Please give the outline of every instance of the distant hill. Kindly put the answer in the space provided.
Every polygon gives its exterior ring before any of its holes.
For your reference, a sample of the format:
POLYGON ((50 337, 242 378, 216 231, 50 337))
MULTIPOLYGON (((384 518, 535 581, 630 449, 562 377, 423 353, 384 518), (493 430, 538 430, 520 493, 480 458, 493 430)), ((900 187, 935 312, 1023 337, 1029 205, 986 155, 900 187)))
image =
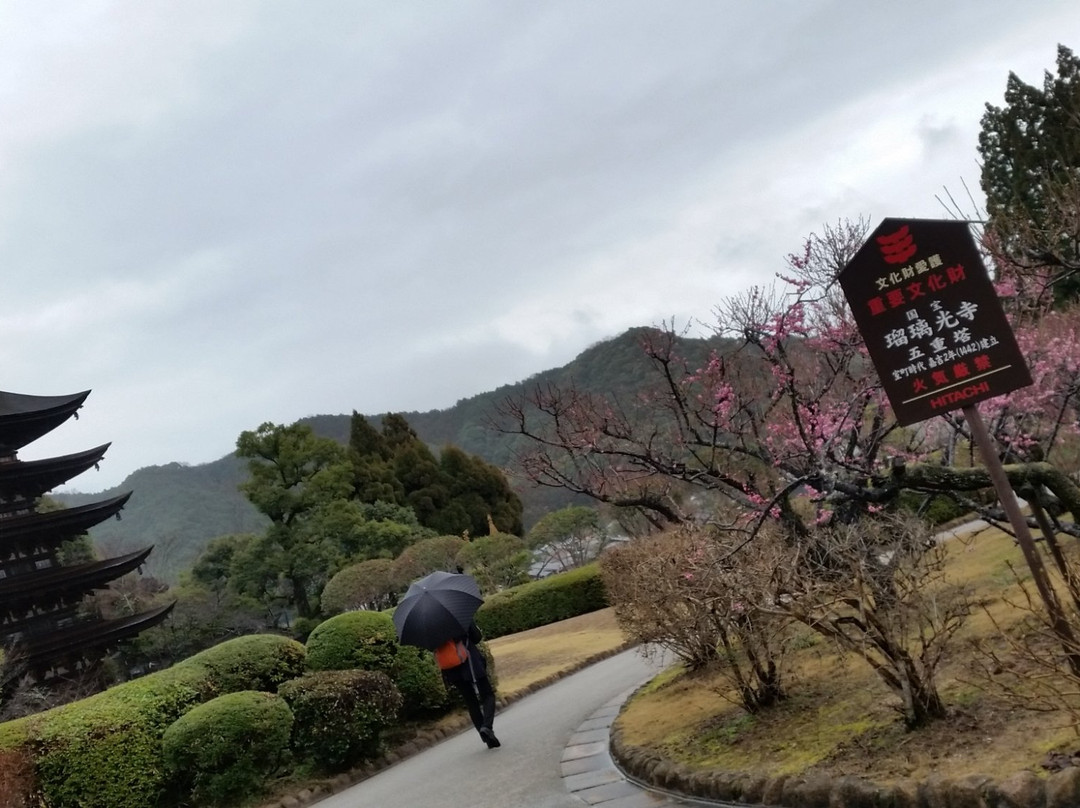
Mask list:
MULTIPOLYGON (((156 547, 148 560, 146 572, 173 583, 191 565, 212 538, 232 533, 260 532, 268 523, 237 489, 247 475, 246 462, 231 453, 214 462, 197 465, 171 464, 142 468, 127 477, 118 487, 94 494, 57 494, 53 497, 70 506, 129 491, 134 492, 121 517, 93 528, 91 535, 96 544, 111 555, 152 544, 156 547)), ((634 328, 617 337, 591 346, 564 367, 541 372, 526 380, 458 401, 454 406, 444 410, 402 413, 419 437, 435 450, 451 444, 507 470, 511 463, 514 439, 487 426, 500 403, 536 384, 575 385, 580 389, 632 396, 650 369, 640 341, 651 329, 634 328)), ((573 501, 568 492, 531 486, 510 477, 525 507, 525 527, 531 526, 540 516, 573 501)), ((317 415, 303 419, 316 433, 346 443, 352 414, 317 415)), ((701 364, 717 341, 683 340, 680 347, 689 360, 701 364)), ((383 414, 365 415, 378 427, 383 414)))

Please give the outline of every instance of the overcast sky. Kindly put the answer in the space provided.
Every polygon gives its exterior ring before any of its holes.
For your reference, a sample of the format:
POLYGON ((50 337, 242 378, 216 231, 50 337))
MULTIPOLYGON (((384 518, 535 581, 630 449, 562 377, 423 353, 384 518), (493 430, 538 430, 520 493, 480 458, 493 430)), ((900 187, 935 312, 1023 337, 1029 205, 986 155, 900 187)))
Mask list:
POLYGON ((113 442, 103 464, 73 481, 75 490, 102 491, 144 465, 210 462, 232 451, 239 432, 316 414, 432 410, 565 363, 591 344, 638 325, 707 320, 719 299, 771 278, 808 233, 840 218, 946 215, 936 198, 947 187, 965 202, 964 183, 978 196, 977 131, 985 102, 1000 104, 1010 69, 1032 84, 1053 68, 1057 42, 1080 49, 1080 4, 1074 0, 935 2, 667 0, 457 0, 416 2, 0 0, 0 389, 45 396, 93 389, 79 417, 21 452, 26 460, 113 442))

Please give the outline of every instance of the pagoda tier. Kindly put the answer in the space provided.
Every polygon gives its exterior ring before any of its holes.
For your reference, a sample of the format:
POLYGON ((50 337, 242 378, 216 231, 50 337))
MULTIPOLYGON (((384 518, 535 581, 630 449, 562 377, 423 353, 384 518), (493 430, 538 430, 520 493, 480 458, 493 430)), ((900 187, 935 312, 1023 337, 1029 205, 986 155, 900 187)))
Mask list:
POLYGON ((15 662, 8 676, 29 672, 39 679, 46 679, 52 674, 60 672, 72 672, 98 660, 117 648, 122 642, 132 639, 141 632, 160 624, 174 608, 175 602, 132 616, 110 620, 89 620, 58 628, 48 634, 21 641, 15 648, 15 662))
POLYGON ((32 509, 37 499, 41 496, 99 463, 111 444, 107 443, 86 451, 61 457, 27 461, 16 460, 0 463, 0 491, 3 497, 0 501, 0 518, 9 513, 32 509))
POLYGON ((35 570, 22 575, 0 579, 0 639, 18 631, 29 637, 34 632, 21 626, 22 621, 28 620, 27 615, 53 615, 77 605, 85 595, 95 590, 107 588, 109 582, 140 567, 152 551, 152 547, 119 557, 69 566, 60 566, 35 570), (51 607, 42 608, 41 593, 48 591, 51 596, 51 607))
POLYGON ((13 456, 20 449, 59 426, 77 412, 89 394, 90 390, 65 396, 36 396, 0 391, 0 458, 13 456))
POLYGON ((151 552, 149 548, 111 559, 65 566, 61 564, 63 543, 84 537, 90 528, 119 513, 129 499, 130 493, 90 504, 41 512, 37 511, 41 496, 102 460, 108 444, 81 453, 42 460, 20 461, 18 451, 75 415, 90 392, 54 397, 24 395, 0 391, 0 641, 7 655, 0 670, 0 691, 26 674, 41 681, 55 675, 80 671, 140 632, 160 623, 171 611, 173 604, 121 619, 109 620, 87 614, 86 596, 140 566, 151 552))
POLYGON ((41 513, 36 512, 10 515, 0 519, 0 571, 4 570, 9 562, 18 559, 31 559, 54 552, 64 542, 82 535, 90 528, 119 513, 131 496, 129 492, 123 495, 99 502, 41 513))

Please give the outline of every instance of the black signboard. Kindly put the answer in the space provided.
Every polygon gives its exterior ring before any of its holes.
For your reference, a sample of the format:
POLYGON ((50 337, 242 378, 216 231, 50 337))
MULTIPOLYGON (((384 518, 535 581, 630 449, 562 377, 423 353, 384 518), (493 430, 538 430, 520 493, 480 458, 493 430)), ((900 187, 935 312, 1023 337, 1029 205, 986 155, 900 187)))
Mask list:
POLYGON ((1031 377, 980 256, 967 223, 960 221, 886 218, 839 275, 841 285, 898 421, 906 426, 1032 384, 1031 377))

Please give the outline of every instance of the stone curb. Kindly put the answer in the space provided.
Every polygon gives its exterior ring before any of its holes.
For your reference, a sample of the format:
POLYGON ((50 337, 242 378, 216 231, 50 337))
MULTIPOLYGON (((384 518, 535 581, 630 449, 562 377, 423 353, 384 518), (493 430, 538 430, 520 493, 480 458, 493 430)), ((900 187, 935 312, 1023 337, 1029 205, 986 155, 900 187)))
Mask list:
MULTIPOLYGON (((380 756, 353 769, 325 780, 320 780, 287 796, 277 797, 271 802, 260 804, 257 808, 296 808, 311 804, 344 790, 407 758, 419 753, 448 738, 473 728, 467 714, 460 712, 438 728, 418 730, 413 737, 385 752, 380 756)), ((627 642, 613 649, 589 657, 569 668, 551 675, 509 695, 497 697, 497 710, 502 710, 511 704, 587 667, 635 647, 636 644, 627 642)))

